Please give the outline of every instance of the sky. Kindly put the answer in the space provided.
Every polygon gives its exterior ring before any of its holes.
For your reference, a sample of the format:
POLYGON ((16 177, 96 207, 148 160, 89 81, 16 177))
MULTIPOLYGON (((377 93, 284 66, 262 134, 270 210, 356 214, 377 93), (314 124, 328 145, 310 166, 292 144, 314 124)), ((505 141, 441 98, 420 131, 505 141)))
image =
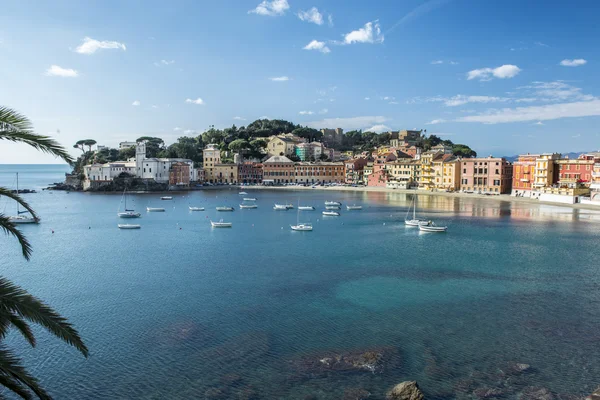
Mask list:
MULTIPOLYGON (((99 144, 111 146, 146 135, 160 136, 169 144, 181 136, 198 135, 212 125, 218 128, 246 125, 258 118, 278 118, 313 127, 376 130, 422 129, 454 142, 468 144, 482 156, 510 156, 518 153, 589 151, 600 149, 600 60, 598 50, 600 2, 593 0, 566 1, 548 0, 311 0, 129 1, 5 0, 0 18, 0 105, 12 107, 30 118, 37 133, 51 135, 77 155, 72 146, 78 139, 95 139, 99 144)), ((0 163, 56 163, 60 161, 22 145, 0 144, 0 163)))

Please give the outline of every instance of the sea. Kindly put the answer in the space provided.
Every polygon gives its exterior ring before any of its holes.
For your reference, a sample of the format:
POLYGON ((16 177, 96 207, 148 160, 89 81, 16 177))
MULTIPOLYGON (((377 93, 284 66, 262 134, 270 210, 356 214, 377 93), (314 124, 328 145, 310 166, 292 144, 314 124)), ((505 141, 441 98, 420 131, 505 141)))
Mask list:
MULTIPOLYGON (((402 223, 415 194, 311 190, 245 190, 249 195, 239 195, 240 188, 173 193, 173 201, 162 201, 159 194, 129 194, 128 206, 142 213, 139 230, 119 230, 117 213, 124 195, 41 190, 52 183, 64 180, 65 165, 0 165, 0 185, 14 188, 17 171, 21 189, 36 189, 38 193, 22 195, 42 217, 41 224, 20 228, 33 245, 33 259, 25 261, 16 240, 6 235, 1 238, 0 274, 49 304, 76 326, 90 350, 89 359, 37 326, 38 345, 32 349, 16 331, 2 341, 24 359, 24 363, 56 399, 354 399, 382 399, 395 384, 415 379, 428 399, 518 399, 579 400, 600 385, 600 211, 477 198, 416 195, 417 215, 448 226, 447 233, 422 233, 402 223), (364 206, 359 212, 342 209, 339 218, 320 215, 327 200, 364 206), (273 211, 274 202, 315 206, 316 211, 273 211), (289 224, 312 222, 313 232, 293 232, 289 224), (238 209, 243 197, 256 197, 257 209, 238 209), (233 222, 231 229, 212 229, 209 220, 233 222), (216 206, 235 206, 235 212, 216 212, 216 206), (146 213, 147 207, 166 207, 165 213, 146 213), (206 207, 204 212, 190 212, 188 206, 206 207)), ((7 216, 16 211, 15 203, 1 197, 0 208, 7 216)))

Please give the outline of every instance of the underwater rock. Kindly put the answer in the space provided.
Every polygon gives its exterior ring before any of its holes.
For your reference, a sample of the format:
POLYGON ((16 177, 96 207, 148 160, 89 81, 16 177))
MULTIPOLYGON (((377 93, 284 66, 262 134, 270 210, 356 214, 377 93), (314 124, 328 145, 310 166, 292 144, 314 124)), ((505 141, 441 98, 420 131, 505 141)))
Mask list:
POLYGON ((386 395, 386 400, 423 400, 424 396, 419 387, 416 381, 405 381, 393 387, 386 395))
POLYGON ((534 387, 530 386, 523 389, 521 393, 520 400, 554 400, 554 396, 551 391, 546 388, 538 387, 534 387))
POLYGON ((364 400, 368 399, 371 395, 372 394, 368 391, 364 389, 360 388, 355 388, 353 389, 349 389, 345 390, 343 395, 342 400, 364 400))
POLYGON ((473 391, 473 395, 478 398, 481 399, 487 399, 501 397, 504 393, 501 389, 494 387, 482 387, 484 388, 479 388, 473 391))
POLYGON ((207 390, 206 390, 204 394, 204 398, 208 400, 208 399, 213 400, 225 399, 227 398, 226 393, 222 390, 218 388, 211 388, 207 390))

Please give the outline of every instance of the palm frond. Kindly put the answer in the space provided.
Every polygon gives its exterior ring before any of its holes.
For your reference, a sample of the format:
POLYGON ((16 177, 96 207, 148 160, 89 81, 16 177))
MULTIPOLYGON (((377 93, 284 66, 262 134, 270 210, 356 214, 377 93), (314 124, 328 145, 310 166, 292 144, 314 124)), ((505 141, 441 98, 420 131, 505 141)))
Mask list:
POLYGON ((4 214, 0 213, 0 230, 4 231, 7 235, 11 235, 15 237, 18 241, 22 249, 22 253, 26 260, 30 259, 32 252, 32 247, 30 243, 26 237, 22 233, 4 214))
POLYGON ((17 112, 7 107, 0 106, 0 140, 8 140, 14 142, 24 143, 44 152, 61 158, 71 165, 74 161, 73 157, 67 152, 65 148, 52 138, 34 133, 32 125, 28 118, 17 112))
POLYGON ((23 399, 28 400, 33 398, 31 394, 24 385, 10 376, 4 374, 0 374, 0 384, 23 399))
POLYGON ((0 187, 0 196, 4 196, 9 198, 15 201, 25 208, 32 216, 33 217, 37 219, 38 217, 33 209, 18 193, 14 193, 10 190, 9 189, 4 187, 0 187))
POLYGON ((28 387, 32 391, 41 399, 47 400, 51 400, 51 396, 39 385, 39 383, 35 377, 31 376, 21 364, 19 359, 9 350, 4 346, 0 344, 0 375, 8 376, 28 387))
POLYGON ((21 288, 4 278, 0 277, 0 309, 6 312, 11 312, 25 319, 38 324, 68 344, 74 347, 78 350, 87 358, 89 354, 89 351, 75 328, 69 323, 67 319, 59 314, 49 306, 44 303, 21 288))
POLYGON ((22 319, 17 316, 10 314, 9 321, 22 335, 32 347, 36 347, 36 339, 28 324, 22 319))

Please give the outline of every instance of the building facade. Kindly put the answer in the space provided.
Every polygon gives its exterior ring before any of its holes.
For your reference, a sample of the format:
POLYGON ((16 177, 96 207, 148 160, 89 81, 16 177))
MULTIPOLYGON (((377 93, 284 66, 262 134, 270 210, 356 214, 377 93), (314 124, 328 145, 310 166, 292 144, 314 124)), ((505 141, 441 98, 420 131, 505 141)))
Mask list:
POLYGON ((190 177, 192 174, 190 172, 191 165, 186 163, 178 162, 172 164, 169 173, 169 184, 173 186, 184 187, 190 187, 190 177))
POLYGON ((276 184, 291 183, 295 181, 295 170, 294 163, 288 158, 284 156, 272 156, 263 163, 263 184, 276 184))
POLYGON ((322 140, 328 147, 333 148, 341 146, 343 142, 343 128, 328 129, 330 128, 325 128, 320 130, 323 135, 322 140))
POLYGON ((534 173, 533 188, 536 189, 553 186, 558 180, 558 169, 555 168, 557 159, 558 161, 561 155, 558 153, 544 153, 537 158, 534 173))
POLYGON ((526 194, 529 196, 533 188, 533 184, 535 172, 536 160, 539 155, 533 155, 527 154, 525 155, 519 155, 517 160, 513 164, 512 195, 518 196, 522 196, 526 194))
POLYGON ((214 178, 214 183, 229 184, 236 184, 239 182, 238 177, 238 164, 228 163, 224 164, 215 164, 213 170, 214 178))
POLYGON ((239 183, 250 184, 258 184, 262 183, 263 177, 263 164, 259 163, 246 162, 238 165, 238 179, 239 183))
POLYGON ((388 180, 389 178, 388 186, 403 189, 408 189, 416 185, 417 185, 417 170, 420 162, 410 159, 399 159, 385 164, 385 167, 388 173, 388 180))
POLYGON ((216 144, 208 144, 203 151, 203 168, 205 172, 205 181, 212 183, 216 182, 215 181, 215 175, 214 171, 215 165, 221 163, 221 159, 220 150, 216 144))
POLYGON ((305 162, 294 163, 294 182, 297 183, 309 184, 322 183, 344 183, 344 163, 340 162, 317 162, 313 163, 305 162))
POLYGON ((157 182, 162 183, 169 183, 170 172, 173 165, 179 163, 184 163, 189 165, 188 171, 189 175, 189 181, 197 181, 196 171, 193 167, 193 161, 188 159, 172 158, 146 158, 146 144, 143 142, 139 142, 136 147, 136 177, 144 179, 152 179, 157 182))
POLYGON ((568 159, 568 158, 556 160, 555 163, 558 169, 558 183, 560 187, 572 187, 585 186, 589 187, 592 181, 592 174, 596 161, 600 161, 600 160, 591 155, 582 155, 576 159, 568 159))
POLYGON ((461 174, 460 190, 470 192, 476 192, 498 194, 510 193, 512 184, 513 174, 513 165, 503 158, 486 157, 488 158, 481 158, 463 159, 460 164, 461 174))
POLYGON ((457 191, 460 187, 460 162, 459 158, 451 154, 446 153, 435 158, 433 162, 434 184, 435 189, 447 191, 457 191))
POLYGON ((367 164, 368 160, 364 158, 353 158, 355 159, 346 160, 344 163, 344 173, 345 177, 344 182, 350 184, 360 184, 364 182, 364 168, 367 164))
POLYGON ((267 152, 269 157, 276 156, 283 156, 288 157, 294 155, 295 153, 296 146, 302 143, 306 143, 306 140, 291 134, 283 134, 269 137, 269 141, 267 147, 267 152))

